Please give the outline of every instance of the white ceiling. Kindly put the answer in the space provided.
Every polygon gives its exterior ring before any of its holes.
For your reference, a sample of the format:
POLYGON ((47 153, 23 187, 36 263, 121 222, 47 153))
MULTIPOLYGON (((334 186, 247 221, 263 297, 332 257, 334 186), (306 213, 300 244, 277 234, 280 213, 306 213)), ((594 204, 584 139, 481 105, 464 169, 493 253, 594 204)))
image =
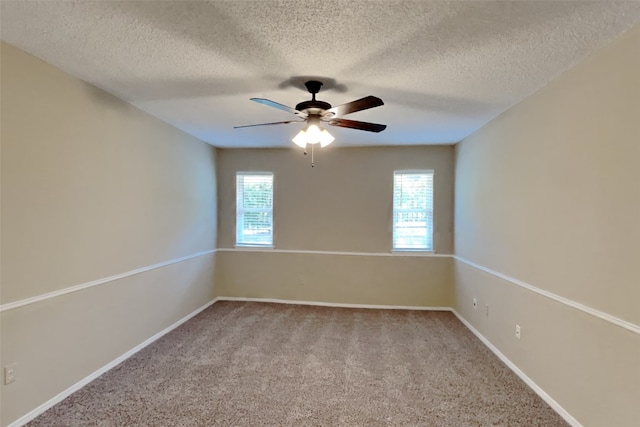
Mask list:
POLYGON ((456 143, 640 21, 640 2, 522 1, 503 2, 357 1, 286 1, 125 1, 119 2, 1 1, 1 37, 5 41, 111 93, 197 137, 218 147, 275 147, 292 145, 290 140, 302 126, 298 124, 234 130, 232 126, 295 119, 287 113, 249 101, 249 97, 263 97, 291 106, 310 98, 302 83, 312 76, 326 82, 318 98, 335 106, 370 94, 383 98, 385 106, 348 115, 349 119, 388 124, 388 128, 380 134, 330 127, 338 145, 394 145, 456 143))

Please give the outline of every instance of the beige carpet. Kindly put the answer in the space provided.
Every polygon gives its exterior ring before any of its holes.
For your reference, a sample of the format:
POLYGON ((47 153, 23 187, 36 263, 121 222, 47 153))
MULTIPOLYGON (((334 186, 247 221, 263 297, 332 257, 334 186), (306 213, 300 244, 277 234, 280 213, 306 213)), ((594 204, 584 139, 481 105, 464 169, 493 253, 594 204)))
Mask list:
POLYGON ((347 309, 260 303, 219 302, 30 422, 29 426, 338 426, 567 426, 565 422, 498 359, 449 312, 347 309))

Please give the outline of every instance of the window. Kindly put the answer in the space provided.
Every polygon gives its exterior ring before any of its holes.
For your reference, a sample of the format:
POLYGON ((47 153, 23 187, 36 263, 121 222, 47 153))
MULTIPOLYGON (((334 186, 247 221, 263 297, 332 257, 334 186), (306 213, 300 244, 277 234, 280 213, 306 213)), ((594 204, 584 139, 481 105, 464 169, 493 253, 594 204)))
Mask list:
POLYGON ((236 246, 265 246, 269 247, 273 245, 273 174, 269 172, 238 172, 236 176, 236 246))
POLYGON ((419 170, 417 171, 394 171, 393 223, 393 250, 410 250, 433 251, 433 170, 419 170))

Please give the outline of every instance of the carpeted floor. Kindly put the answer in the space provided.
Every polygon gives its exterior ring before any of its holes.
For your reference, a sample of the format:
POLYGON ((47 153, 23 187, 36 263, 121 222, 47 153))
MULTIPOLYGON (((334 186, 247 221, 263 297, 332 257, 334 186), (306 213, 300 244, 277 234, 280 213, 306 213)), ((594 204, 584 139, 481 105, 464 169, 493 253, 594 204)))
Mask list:
POLYGON ((30 426, 322 426, 565 426, 563 419, 537 396, 449 312, 349 309, 263 303, 219 302, 69 397, 31 422, 30 426))

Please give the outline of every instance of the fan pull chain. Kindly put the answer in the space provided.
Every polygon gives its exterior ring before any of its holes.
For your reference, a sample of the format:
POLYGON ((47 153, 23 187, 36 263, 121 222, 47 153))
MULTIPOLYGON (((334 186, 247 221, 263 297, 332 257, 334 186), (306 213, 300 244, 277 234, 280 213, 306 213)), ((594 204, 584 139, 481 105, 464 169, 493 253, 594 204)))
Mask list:
MULTIPOLYGON (((311 163, 311 167, 313 167, 315 166, 314 161, 314 145, 311 145, 311 157, 312 155, 311 163)), ((303 153, 306 157, 307 153, 308 155, 307 148, 305 148, 309 145, 305 146, 303 153)))

